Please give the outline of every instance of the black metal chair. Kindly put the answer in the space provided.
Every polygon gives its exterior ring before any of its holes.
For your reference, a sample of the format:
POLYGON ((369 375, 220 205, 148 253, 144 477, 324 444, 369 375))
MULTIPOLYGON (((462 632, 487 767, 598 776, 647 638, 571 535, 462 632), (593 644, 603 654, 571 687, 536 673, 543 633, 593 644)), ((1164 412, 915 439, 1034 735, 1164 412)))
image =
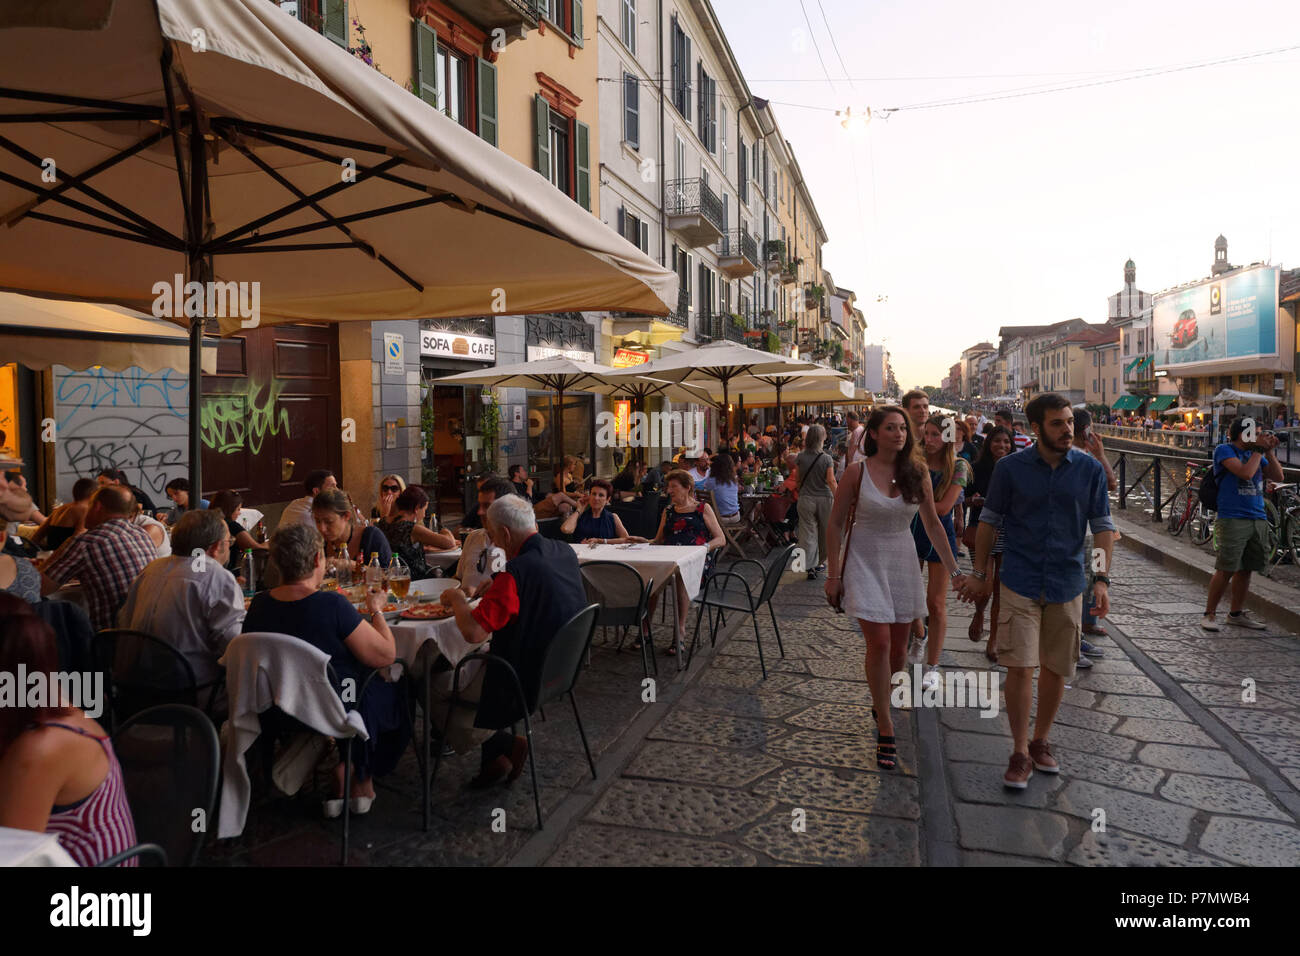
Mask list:
POLYGON ((136 857, 143 858, 152 858, 157 866, 166 867, 168 863, 168 858, 163 848, 155 844, 147 843, 141 843, 95 864, 95 868, 117 867, 126 861, 136 857))
POLYGON ((638 536, 646 536, 642 530, 642 526, 644 511, 643 505, 638 501, 614 501, 609 504, 609 510, 618 517, 629 535, 638 536))
POLYGON ((639 573, 630 565, 615 561, 593 561, 580 566, 588 600, 600 606, 596 627, 622 628, 615 651, 620 651, 631 628, 635 626, 641 646, 645 676, 649 677, 652 668, 657 676, 657 660, 654 655, 648 616, 649 597, 653 590, 653 578, 643 582, 639 573))
POLYGON ((163 847, 167 858, 183 866, 196 866, 208 828, 214 825, 220 767, 220 745, 215 727, 203 712, 191 706, 167 704, 140 711, 120 726, 113 735, 113 748, 122 769, 126 791, 138 837, 147 844, 163 847), (201 810, 201 822, 194 814, 201 810))
MULTIPOLYGON (((530 686, 532 705, 515 667, 504 658, 490 653, 479 652, 468 655, 456 664, 452 678, 452 695, 448 712, 448 720, 456 707, 463 706, 460 700, 460 678, 462 668, 471 661, 479 661, 484 666, 501 668, 510 678, 519 708, 511 727, 522 718, 528 743, 528 758, 539 830, 544 829, 530 716, 547 703, 567 695, 570 699, 579 732, 594 780, 596 771, 573 691, 594 632, 600 607, 593 603, 581 610, 558 629, 550 641, 534 685, 530 686)), ((442 756, 441 747, 434 759, 432 774, 425 775, 426 830, 428 825, 427 809, 431 799, 430 794, 442 756)), ((426 670, 426 700, 430 700, 432 675, 426 670)), ((445 739, 447 724, 445 720, 440 737, 445 739)), ((427 733, 424 745, 427 758, 429 739, 427 733)))
POLYGON ((197 706, 199 686, 191 664, 178 650, 158 637, 142 631, 129 629, 104 629, 96 634, 97 668, 105 672, 109 688, 113 724, 149 708, 165 704, 197 706))
POLYGON ((560 530, 563 520, 560 516, 551 518, 539 519, 537 523, 538 530, 544 538, 559 539, 563 537, 560 530))
POLYGON ((696 626, 686 664, 688 668, 698 643, 701 622, 706 608, 710 610, 710 644, 715 647, 718 627, 724 613, 730 611, 748 614, 753 624, 760 664, 765 680, 767 676, 757 621, 758 610, 766 603, 770 612, 781 657, 785 657, 777 620, 771 602, 786 568, 789 564, 796 546, 788 544, 785 548, 772 552, 763 560, 745 559, 734 562, 727 570, 714 572, 706 577, 697 601, 699 605, 696 626), (717 619, 713 619, 713 610, 720 612, 717 619))

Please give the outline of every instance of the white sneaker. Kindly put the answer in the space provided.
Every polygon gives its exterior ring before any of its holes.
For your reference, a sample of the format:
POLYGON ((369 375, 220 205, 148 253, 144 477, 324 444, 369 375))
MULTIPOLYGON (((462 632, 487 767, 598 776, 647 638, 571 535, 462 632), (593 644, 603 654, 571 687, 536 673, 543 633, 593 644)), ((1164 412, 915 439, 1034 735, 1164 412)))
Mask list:
POLYGON ((1080 655, 1076 665, 1076 669, 1089 669, 1094 666, 1092 660, 1081 654, 1080 655))
POLYGON ((1265 623, 1251 618, 1248 611, 1244 610, 1239 614, 1235 615, 1229 613, 1225 621, 1230 625, 1242 627, 1254 630, 1267 630, 1269 626, 1265 623))
POLYGON ((941 676, 936 666, 927 666, 922 678, 922 689, 926 690, 940 686, 941 682, 941 676))
POLYGON ((1219 632, 1221 629, 1220 625, 1217 623, 1214 616, 1210 614, 1207 614, 1202 617, 1200 624, 1201 629, 1210 632, 1219 632))

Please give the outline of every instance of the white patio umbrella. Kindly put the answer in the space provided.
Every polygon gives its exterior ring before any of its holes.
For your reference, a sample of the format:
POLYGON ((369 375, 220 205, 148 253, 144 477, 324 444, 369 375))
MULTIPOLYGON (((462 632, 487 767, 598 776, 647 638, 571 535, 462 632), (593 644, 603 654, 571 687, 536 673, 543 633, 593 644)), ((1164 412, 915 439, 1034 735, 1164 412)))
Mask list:
POLYGON ((774 374, 746 374, 730 379, 725 395, 720 382, 707 383, 707 388, 713 404, 718 405, 725 411, 731 394, 743 397, 745 406, 749 408, 775 406, 780 421, 783 407, 783 399, 792 403, 815 404, 851 404, 855 397, 854 387, 849 376, 837 370, 818 366, 812 370, 786 371, 774 374))
POLYGON ((721 387, 724 428, 723 440, 729 437, 730 417, 726 414, 732 382, 743 376, 770 376, 801 372, 824 371, 824 367, 808 361, 790 358, 725 341, 711 343, 700 348, 671 355, 637 367, 635 371, 647 378, 679 384, 709 386, 714 383, 721 387))
MULTIPOLYGON (((109 302, 170 317, 191 332, 190 408, 201 408, 200 343, 205 316, 215 314, 227 335, 253 323, 393 319, 609 309, 662 315, 675 306, 678 279, 537 175, 266 0, 86 0, 67 4, 4 3, 0 9, 0 245, 0 288, 52 298, 109 302)), ((192 483, 201 488, 198 414, 192 416, 190 446, 192 483)))

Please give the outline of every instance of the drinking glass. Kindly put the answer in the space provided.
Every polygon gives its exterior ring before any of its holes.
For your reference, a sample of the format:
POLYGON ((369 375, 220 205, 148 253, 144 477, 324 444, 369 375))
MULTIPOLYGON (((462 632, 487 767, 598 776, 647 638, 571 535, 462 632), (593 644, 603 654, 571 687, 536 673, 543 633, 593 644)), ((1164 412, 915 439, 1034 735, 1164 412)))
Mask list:
POLYGON ((395 554, 388 568, 388 585, 398 600, 398 604, 404 608, 407 604, 407 599, 411 582, 411 573, 409 567, 395 554))

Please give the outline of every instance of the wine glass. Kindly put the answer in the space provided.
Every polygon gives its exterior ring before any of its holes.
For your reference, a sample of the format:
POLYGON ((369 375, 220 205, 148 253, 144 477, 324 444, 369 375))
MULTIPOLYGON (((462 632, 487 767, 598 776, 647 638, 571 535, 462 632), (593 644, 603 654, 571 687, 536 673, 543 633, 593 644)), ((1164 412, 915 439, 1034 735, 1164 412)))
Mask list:
POLYGON ((399 556, 395 554, 388 568, 388 581, 389 587, 398 599, 399 605, 405 608, 411 582, 411 574, 410 569, 399 556))

